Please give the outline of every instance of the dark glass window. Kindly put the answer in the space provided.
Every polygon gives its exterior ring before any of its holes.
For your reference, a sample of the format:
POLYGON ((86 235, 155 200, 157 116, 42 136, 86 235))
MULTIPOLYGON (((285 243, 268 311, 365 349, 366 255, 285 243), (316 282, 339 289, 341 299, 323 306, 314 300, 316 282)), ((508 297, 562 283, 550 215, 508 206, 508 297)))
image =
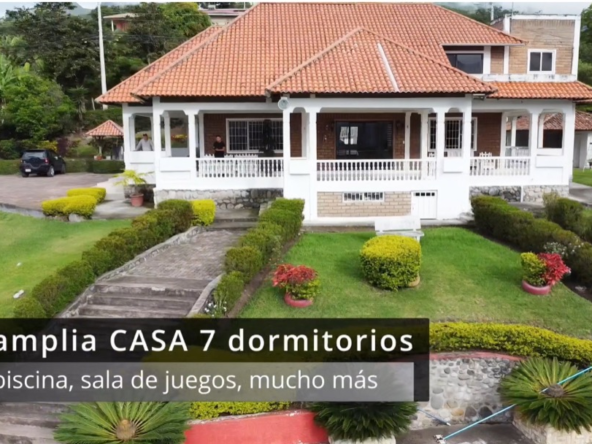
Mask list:
POLYGON ((530 52, 529 71, 534 72, 551 72, 553 69, 553 52, 530 52))
POLYGON ((483 74, 483 54, 462 54, 448 53, 447 55, 450 62, 452 66, 467 73, 472 74, 483 74))

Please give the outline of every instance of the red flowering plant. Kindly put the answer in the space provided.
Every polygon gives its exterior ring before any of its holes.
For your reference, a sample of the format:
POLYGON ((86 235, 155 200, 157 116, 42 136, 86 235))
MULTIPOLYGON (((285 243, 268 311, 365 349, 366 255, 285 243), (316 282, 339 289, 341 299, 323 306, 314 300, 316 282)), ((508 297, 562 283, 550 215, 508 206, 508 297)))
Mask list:
POLYGON ((291 295, 293 299, 304 300, 312 300, 318 293, 320 284, 317 273, 314 269, 302 265, 296 266, 289 264, 283 264, 278 266, 274 274, 273 281, 273 286, 282 289, 287 293, 291 295))
POLYGON ((536 256, 545 264, 545 270, 543 274, 543 278, 547 285, 553 286, 559 282, 560 282, 563 277, 571 272, 570 268, 565 265, 562 259, 560 254, 546 253, 541 253, 536 256))

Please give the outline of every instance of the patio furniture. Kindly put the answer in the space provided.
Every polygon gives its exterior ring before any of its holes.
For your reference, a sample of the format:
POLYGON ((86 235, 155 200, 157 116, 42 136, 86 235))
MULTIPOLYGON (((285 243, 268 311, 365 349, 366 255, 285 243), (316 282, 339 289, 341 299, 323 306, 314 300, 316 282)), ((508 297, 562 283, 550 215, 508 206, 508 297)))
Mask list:
POLYGON ((384 235, 398 235, 412 238, 420 242, 421 237, 425 234, 421 230, 421 222, 419 218, 415 216, 395 216, 393 217, 383 217, 375 219, 375 230, 377 236, 384 235))

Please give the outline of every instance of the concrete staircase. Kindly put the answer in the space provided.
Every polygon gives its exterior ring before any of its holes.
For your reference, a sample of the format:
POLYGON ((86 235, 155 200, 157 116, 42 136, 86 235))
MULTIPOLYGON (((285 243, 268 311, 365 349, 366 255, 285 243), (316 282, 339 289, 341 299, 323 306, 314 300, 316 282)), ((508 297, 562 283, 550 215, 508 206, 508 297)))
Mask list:
POLYGON ((211 230, 223 230, 232 231, 239 230, 243 231, 256 226, 258 218, 259 211, 255 209, 225 209, 217 208, 214 223, 208 228, 211 230))
POLYGON ((182 318, 187 315, 202 292, 210 281, 178 278, 154 278, 139 276, 124 275, 110 280, 96 283, 92 289, 92 293, 87 299, 86 303, 78 309, 78 317, 93 318, 182 318))

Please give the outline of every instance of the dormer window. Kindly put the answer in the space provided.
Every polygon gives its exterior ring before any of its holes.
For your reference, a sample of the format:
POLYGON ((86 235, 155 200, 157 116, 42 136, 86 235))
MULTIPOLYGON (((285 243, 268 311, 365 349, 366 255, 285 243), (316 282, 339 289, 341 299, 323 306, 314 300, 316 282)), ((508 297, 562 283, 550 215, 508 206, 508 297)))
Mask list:
POLYGON ((451 65, 452 66, 468 74, 483 74, 484 70, 485 48, 482 46, 444 46, 444 50, 451 65))
POLYGON ((555 50, 529 50, 528 72, 533 74, 542 73, 553 74, 555 71, 555 50))

